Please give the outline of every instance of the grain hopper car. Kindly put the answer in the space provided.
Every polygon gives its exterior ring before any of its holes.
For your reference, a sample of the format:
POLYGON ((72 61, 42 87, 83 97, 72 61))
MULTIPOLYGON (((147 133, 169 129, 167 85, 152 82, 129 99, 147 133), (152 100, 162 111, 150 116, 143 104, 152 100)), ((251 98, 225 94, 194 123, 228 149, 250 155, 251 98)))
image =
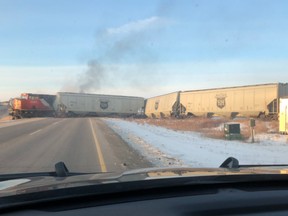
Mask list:
POLYGON ((254 85, 235 87, 209 89, 201 90, 183 91, 155 97, 147 99, 145 113, 149 117, 158 117, 172 116, 203 116, 207 117, 218 116, 232 117, 233 118, 239 116, 264 118, 269 119, 277 119, 279 112, 279 104, 280 98, 288 96, 288 83, 273 83, 271 84, 254 85))
POLYGON ((54 104, 54 108, 57 116, 93 116, 122 116, 124 117, 142 115, 144 108, 144 98, 139 97, 125 96, 107 95, 97 94, 75 93, 62 92, 58 92, 54 104))

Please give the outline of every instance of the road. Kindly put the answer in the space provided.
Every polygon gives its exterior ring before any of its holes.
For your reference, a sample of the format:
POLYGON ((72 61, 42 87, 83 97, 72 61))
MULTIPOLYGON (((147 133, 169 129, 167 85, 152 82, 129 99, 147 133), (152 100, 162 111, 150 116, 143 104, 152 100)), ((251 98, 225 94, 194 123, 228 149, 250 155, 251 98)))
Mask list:
POLYGON ((54 170, 54 164, 62 160, 66 164, 69 170, 73 172, 107 172, 123 171, 138 168, 152 167, 151 163, 144 158, 131 148, 112 130, 99 118, 67 118, 63 119, 59 118, 38 118, 0 123, 0 173, 35 172, 50 171, 54 170))

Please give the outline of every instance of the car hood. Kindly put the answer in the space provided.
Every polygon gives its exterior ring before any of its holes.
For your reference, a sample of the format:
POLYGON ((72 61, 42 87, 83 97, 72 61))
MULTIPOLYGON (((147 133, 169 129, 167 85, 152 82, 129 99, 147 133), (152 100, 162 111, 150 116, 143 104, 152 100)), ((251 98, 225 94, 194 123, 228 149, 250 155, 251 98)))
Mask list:
POLYGON ((183 167, 165 168, 150 168, 133 170, 120 173, 110 173, 82 174, 65 177, 57 177, 45 176, 29 177, 0 181, 0 197, 45 191, 66 188, 106 184, 126 182, 137 181, 149 181, 157 179, 189 178, 194 178, 209 177, 241 176, 272 175, 287 175, 288 179, 288 167, 276 167, 278 166, 268 167, 255 167, 231 169, 225 168, 187 168, 183 167))

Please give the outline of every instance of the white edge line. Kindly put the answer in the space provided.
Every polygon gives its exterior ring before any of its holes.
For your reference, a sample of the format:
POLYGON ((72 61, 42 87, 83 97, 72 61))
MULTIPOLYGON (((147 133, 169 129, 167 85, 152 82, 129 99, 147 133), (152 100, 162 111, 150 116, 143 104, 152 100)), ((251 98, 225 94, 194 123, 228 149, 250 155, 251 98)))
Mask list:
POLYGON ((43 129, 40 129, 34 132, 29 134, 29 135, 33 135, 41 131, 43 129))

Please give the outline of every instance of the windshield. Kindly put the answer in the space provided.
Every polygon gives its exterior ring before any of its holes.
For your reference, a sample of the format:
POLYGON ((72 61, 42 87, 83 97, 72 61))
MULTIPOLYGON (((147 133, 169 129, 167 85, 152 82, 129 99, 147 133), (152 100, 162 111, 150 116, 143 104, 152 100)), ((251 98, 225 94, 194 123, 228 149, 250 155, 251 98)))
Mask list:
POLYGON ((1 76, 0 93, 0 174, 43 172, 53 171, 55 163, 63 161, 71 172, 88 173, 108 172, 117 173, 143 168, 183 167, 200 168, 218 168, 227 157, 237 158, 241 164, 260 165, 287 164, 288 100, 288 32, 287 27, 288 1, 244 0, 193 0, 175 1, 171 0, 141 1, 124 0, 118 1, 92 1, 10 0, 0 2, 0 72, 1 76))

